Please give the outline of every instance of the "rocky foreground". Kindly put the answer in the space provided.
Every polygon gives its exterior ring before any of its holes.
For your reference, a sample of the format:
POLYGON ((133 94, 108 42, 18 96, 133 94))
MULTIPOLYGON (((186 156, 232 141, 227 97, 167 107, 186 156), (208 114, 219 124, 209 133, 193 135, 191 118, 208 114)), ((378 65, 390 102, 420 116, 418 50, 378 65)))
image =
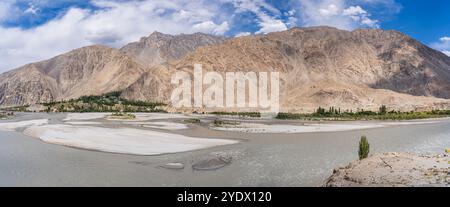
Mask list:
POLYGON ((424 187, 433 186, 450 187, 450 156, 447 150, 447 154, 433 155, 418 155, 406 153, 391 153, 377 154, 363 160, 350 163, 348 166, 335 169, 324 185, 327 187, 424 187))

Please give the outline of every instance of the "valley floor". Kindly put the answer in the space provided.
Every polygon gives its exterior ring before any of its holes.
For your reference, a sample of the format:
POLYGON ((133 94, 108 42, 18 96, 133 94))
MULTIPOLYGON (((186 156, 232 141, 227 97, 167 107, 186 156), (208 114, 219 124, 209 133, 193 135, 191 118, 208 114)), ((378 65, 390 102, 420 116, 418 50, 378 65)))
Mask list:
POLYGON ((374 152, 401 151, 424 153, 435 153, 450 145, 450 135, 449 118, 414 121, 391 122, 371 121, 339 122, 325 122, 282 120, 209 115, 192 115, 157 113, 135 113, 135 118, 122 120, 109 117, 110 113, 49 113, 20 113, 13 119, 0 121, 0 142, 2 142, 0 154, 7 158, 0 161, 0 185, 20 185, 20 183, 34 185, 83 185, 106 186, 126 185, 165 186, 319 186, 335 167, 356 159, 357 142, 361 135, 367 135, 373 146, 374 152), (75 176, 83 176, 84 181, 77 181, 60 174, 54 178, 42 173, 58 169, 38 169, 33 167, 44 166, 50 163, 58 163, 68 168, 58 170, 65 171, 74 167, 81 169, 83 173, 75 176), (99 170, 111 176, 118 173, 126 173, 112 180, 107 176, 100 178, 91 170, 99 170), (39 159, 42 154, 56 154, 47 160, 39 159), (18 171, 26 176, 19 178, 14 176, 18 171), (25 164, 34 159, 38 159, 33 165, 25 164), (30 173, 37 171, 38 180, 30 173), (121 154, 100 153, 96 151, 112 152, 121 154), (29 137, 37 137, 40 141, 33 140, 29 137), (14 147, 26 147, 27 151, 14 147), (56 145, 68 146, 73 148, 60 147, 56 145), (26 157, 31 153, 36 157, 26 157), (41 151, 47 147, 50 151, 41 151), (91 176, 98 178, 92 181, 91 176), (181 179, 186 176, 189 180, 181 179))

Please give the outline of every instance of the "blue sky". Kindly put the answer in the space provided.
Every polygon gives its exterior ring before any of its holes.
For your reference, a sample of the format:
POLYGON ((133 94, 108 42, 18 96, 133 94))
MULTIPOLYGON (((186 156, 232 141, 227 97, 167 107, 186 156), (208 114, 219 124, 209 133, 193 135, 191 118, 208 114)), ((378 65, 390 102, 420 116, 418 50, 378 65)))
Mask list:
POLYGON ((450 55, 450 17, 449 13, 450 1, 442 0, 430 0, 424 1, 410 0, 249 0, 133 0, 0 0, 0 7, 0 63, 0 73, 27 63, 46 59, 79 47, 95 44, 103 44, 115 47, 119 47, 156 31, 172 34, 201 32, 232 37, 253 34, 261 34, 298 27, 325 25, 347 30, 353 30, 359 28, 375 28, 399 30, 438 50, 450 55))

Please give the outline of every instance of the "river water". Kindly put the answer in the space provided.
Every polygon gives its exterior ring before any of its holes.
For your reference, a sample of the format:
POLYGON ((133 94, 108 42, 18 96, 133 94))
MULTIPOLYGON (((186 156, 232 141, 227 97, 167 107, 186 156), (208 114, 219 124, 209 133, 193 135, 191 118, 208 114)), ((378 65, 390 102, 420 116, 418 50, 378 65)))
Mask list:
MULTIPOLYGON (((301 134, 249 134, 245 133, 213 131, 204 126, 193 125, 191 129, 178 131, 177 133, 191 136, 242 139, 241 143, 237 144, 181 153, 152 156, 139 156, 108 153, 78 149, 46 143, 36 138, 29 137, 14 131, 10 132, 0 131, 0 186, 320 186, 336 167, 345 165, 349 162, 357 159, 357 149, 360 136, 366 135, 371 145, 371 153, 389 152, 442 153, 446 147, 450 147, 450 120, 446 119, 438 122, 422 124, 390 126, 390 127, 338 132, 305 133, 301 134), (220 169, 212 171, 197 171, 192 169, 191 165, 200 158, 212 153, 227 153, 233 155, 233 160, 231 164, 220 169), (185 164, 185 168, 181 170, 164 169, 159 166, 172 162, 181 162, 185 164)), ((52 122, 59 122, 65 115, 27 114, 19 116, 15 120, 25 120, 41 118, 51 118, 52 122)))

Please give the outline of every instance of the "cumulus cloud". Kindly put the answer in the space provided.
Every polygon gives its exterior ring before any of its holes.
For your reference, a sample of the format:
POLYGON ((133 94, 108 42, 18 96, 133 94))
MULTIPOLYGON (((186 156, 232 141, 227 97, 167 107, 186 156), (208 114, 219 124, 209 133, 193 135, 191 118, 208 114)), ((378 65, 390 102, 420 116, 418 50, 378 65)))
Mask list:
POLYGON ((260 22, 259 24, 261 28, 255 33, 258 34, 266 34, 272 32, 282 31, 287 30, 287 28, 286 24, 282 21, 278 19, 275 19, 265 14, 259 14, 260 22))
POLYGON ((194 29, 200 32, 204 32, 209 33, 221 35, 225 33, 225 32, 229 30, 229 26, 227 21, 226 23, 226 21, 219 25, 218 25, 212 21, 204 21, 206 22, 201 22, 194 25, 193 26, 194 29))
MULTIPOLYGON (((58 17, 38 26, 29 28, 11 27, 0 26, 0 33, 2 37, 0 41, 0 72, 4 71, 32 62, 43 60, 79 47, 95 44, 103 44, 115 47, 119 47, 136 40, 143 36, 147 36, 154 31, 172 34, 201 32, 213 34, 222 35, 230 29, 229 22, 217 18, 220 8, 218 4, 207 4, 201 1, 185 1, 179 0, 173 1, 157 0, 135 1, 119 1, 93 0, 92 4, 99 9, 94 10, 90 9, 70 8, 58 17)), ((5 10, 12 5, 2 2, 0 6, 0 18, 9 17, 5 10)), ((37 14, 39 10, 35 5, 30 5, 24 12, 37 14)))
POLYGON ((445 54, 449 56, 450 56, 450 37, 446 36, 445 36, 438 39, 440 40, 431 44, 431 47, 437 50, 439 50, 445 54))
POLYGON ((448 36, 440 38, 440 41, 446 43, 450 43, 450 37, 446 37, 448 36))
POLYGON ((28 8, 23 12, 25 13, 34 14, 32 15, 37 15, 37 14, 39 11, 39 9, 32 3, 27 4, 29 5, 28 8))
MULTIPOLYGON (((285 22, 278 18, 281 13, 278 9, 268 4, 262 0, 228 0, 237 8, 236 12, 250 12, 254 13, 257 17, 257 21, 260 27, 260 29, 254 33, 259 34, 264 34, 272 32, 287 30, 288 28, 285 22)), ((293 12, 296 10, 292 10, 288 12, 293 12)))
POLYGON ((9 10, 11 9, 12 2, 6 1, 2 2, 0 2, 0 22, 4 20, 8 15, 9 14, 9 10))
POLYGON ((248 36, 252 34, 253 33, 247 32, 241 32, 235 35, 235 37, 237 37, 248 36))
POLYGON ((321 26, 323 25, 336 27, 342 29, 350 30, 361 27, 366 27, 375 28, 379 27, 379 21, 371 18, 371 14, 367 11, 363 9, 361 5, 350 5, 348 1, 342 0, 299 0, 300 13, 300 18, 305 26, 321 26))
POLYGON ((366 11, 359 6, 351 6, 343 11, 343 15, 349 16, 353 16, 358 17, 358 16, 367 14, 367 11, 366 11))
POLYGON ((370 27, 375 28, 379 27, 378 22, 378 20, 373 20, 369 18, 370 14, 359 6, 351 6, 346 9, 344 9, 342 15, 347 16, 351 18, 355 21, 358 22, 363 25, 370 27))
POLYGON ((179 0, 88 0, 84 1, 64 0, 53 1, 49 0, 1 0, 0 5, 0 58, 0 73, 5 71, 32 62, 44 60, 79 47, 95 44, 102 44, 114 47, 120 47, 130 42, 136 41, 154 31, 171 34, 189 33, 200 32, 218 35, 228 35, 243 36, 253 34, 265 34, 271 32, 282 31, 295 26, 308 26, 327 25, 349 30, 359 27, 379 27, 379 21, 372 18, 370 12, 358 3, 374 4, 384 2, 394 2, 394 0, 293 0, 282 3, 286 6, 282 11, 271 4, 266 0, 220 0, 216 1, 202 0, 191 1, 179 0), (19 21, 24 17, 29 17, 33 20, 41 18, 46 21, 36 21, 37 25, 27 26, 5 26, 4 22, 19 21), (51 12, 58 12, 55 16, 45 16, 45 6, 50 6, 51 12), (238 18, 241 14, 249 19, 242 20, 238 18), (19 9, 16 3, 20 1, 22 5, 19 9), (252 25, 242 26, 243 22, 252 25))

